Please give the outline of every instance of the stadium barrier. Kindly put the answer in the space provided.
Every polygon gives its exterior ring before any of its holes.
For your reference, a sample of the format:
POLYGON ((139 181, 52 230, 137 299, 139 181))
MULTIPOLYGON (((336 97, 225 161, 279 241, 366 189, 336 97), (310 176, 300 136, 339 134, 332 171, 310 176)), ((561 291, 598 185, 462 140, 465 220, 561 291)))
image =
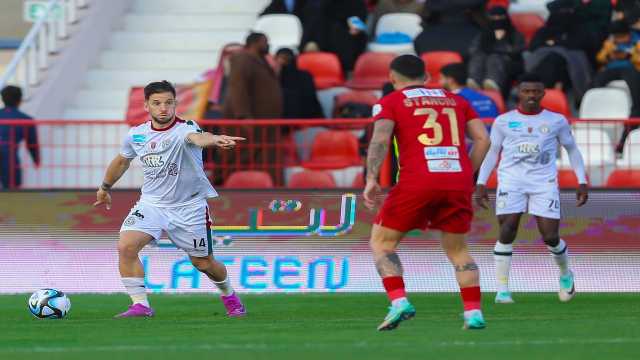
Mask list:
MULTIPOLYGON (((368 240, 374 213, 363 206, 361 197, 339 190, 308 191, 282 190, 255 191, 222 189, 220 197, 208 201, 214 219, 212 246, 214 256, 228 266, 232 286, 239 292, 383 292, 369 249, 368 240)), ((94 191, 10 191, 1 194, 0 214, 0 293, 28 293, 40 288, 54 288, 73 293, 111 293, 124 291, 118 274, 116 245, 119 229, 140 194, 136 191, 114 191, 112 209, 94 208, 95 195, 94 191)), ((569 245, 572 269, 576 273, 579 292, 640 292, 640 278, 636 275, 640 262, 640 221, 639 192, 595 190, 584 207, 575 208, 575 194, 571 191, 561 193, 563 218, 560 234, 569 245)), ((408 290, 412 292, 454 292, 458 291, 453 268, 439 248, 439 233, 414 231, 409 234, 400 247, 408 290)), ((154 246, 146 247, 141 253, 148 289, 161 293, 215 292, 206 277, 195 270, 184 253, 176 249, 165 237, 154 246)), ((519 292, 557 292, 558 269, 537 232, 534 218, 525 215, 515 246, 511 280, 512 290, 519 292)), ((477 209, 468 239, 471 251, 481 270, 481 284, 484 291, 495 291, 493 249, 499 230, 493 208, 487 210, 477 209)))
MULTIPOLYGON (((341 188, 360 187, 362 183, 367 144, 372 132, 371 119, 323 119, 319 120, 203 120, 198 123, 207 131, 247 137, 247 141, 231 151, 205 150, 204 157, 207 174, 214 185, 222 186, 232 173, 240 171, 260 171, 266 173, 275 187, 314 188, 336 187, 341 188), (323 179, 317 171, 330 173, 329 179, 323 179)), ((122 141, 130 127, 123 121, 2 120, 0 127, 0 149, 1 159, 0 174, 8 179, 9 189, 77 189, 94 188, 101 182, 106 166, 118 152, 122 141), (40 167, 34 165, 28 150, 37 148, 29 138, 29 128, 36 126, 41 157, 40 167), (18 173, 22 174, 22 184, 18 184, 18 173), (16 142, 24 136, 26 141, 16 142), (14 160, 16 153, 20 163, 14 160)), ((634 177, 635 171, 640 169, 640 130, 631 133, 620 158, 616 157, 615 148, 625 128, 640 125, 640 119, 622 120, 572 120, 574 134, 585 160, 591 185, 595 187, 605 187, 610 175, 616 170, 625 170, 625 176, 634 177)), ((117 186, 121 188, 138 188, 142 183, 142 171, 136 160, 117 186)), ((562 173, 561 186, 567 188, 575 187, 575 179, 571 173, 566 151, 562 150, 557 162, 562 173)), ((381 173, 381 184, 389 186, 394 175, 390 159, 381 173)), ((622 187, 640 187, 636 182, 623 182, 622 187)), ((253 187, 269 187, 259 184, 253 187)), ((524 131, 539 131, 531 128, 524 131)))

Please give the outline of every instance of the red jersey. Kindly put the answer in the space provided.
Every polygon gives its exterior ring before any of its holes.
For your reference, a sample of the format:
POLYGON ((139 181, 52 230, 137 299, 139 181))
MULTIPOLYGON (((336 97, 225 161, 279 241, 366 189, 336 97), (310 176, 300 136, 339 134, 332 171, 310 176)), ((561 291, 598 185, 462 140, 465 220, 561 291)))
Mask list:
POLYGON ((374 120, 387 119, 395 122, 393 134, 398 145, 399 173, 398 185, 435 190, 453 190, 470 191, 473 187, 473 171, 470 159, 466 151, 465 132, 467 122, 478 117, 467 101, 460 96, 441 89, 432 89, 416 86, 393 92, 382 98, 373 108, 374 120))

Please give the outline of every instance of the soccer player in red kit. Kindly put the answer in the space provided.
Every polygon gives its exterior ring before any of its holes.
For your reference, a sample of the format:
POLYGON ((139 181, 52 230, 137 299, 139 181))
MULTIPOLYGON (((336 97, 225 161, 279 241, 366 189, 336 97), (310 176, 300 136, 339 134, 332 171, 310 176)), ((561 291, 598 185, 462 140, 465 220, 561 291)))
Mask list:
POLYGON ((389 193, 373 224, 370 244, 378 272, 382 278, 384 287, 392 304, 383 322, 378 326, 378 330, 391 330, 397 327, 401 321, 415 317, 416 310, 406 298, 402 264, 395 250, 405 234, 413 229, 436 229, 442 231, 442 246, 455 270, 464 306, 464 329, 482 329, 485 325, 480 306, 481 297, 478 267, 468 251, 464 236, 469 230, 473 215, 472 202, 473 174, 480 166, 490 146, 489 137, 484 125, 466 100, 459 96, 441 89, 428 89, 424 87, 426 79, 424 62, 418 57, 411 55, 401 55, 394 59, 390 66, 390 79, 396 91, 382 98, 373 108, 374 132, 368 149, 366 186, 363 194, 366 206, 372 210, 376 204, 375 197, 381 191, 377 179, 392 137, 396 139, 399 150, 399 180, 389 193), (468 156, 466 152, 465 134, 473 140, 473 148, 468 156))

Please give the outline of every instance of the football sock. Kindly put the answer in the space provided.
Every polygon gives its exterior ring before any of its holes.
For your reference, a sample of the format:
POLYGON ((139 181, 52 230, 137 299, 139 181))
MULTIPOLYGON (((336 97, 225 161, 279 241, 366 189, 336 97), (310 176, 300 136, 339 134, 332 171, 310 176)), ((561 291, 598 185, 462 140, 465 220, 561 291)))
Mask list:
POLYGON ((461 288, 460 291, 463 303, 464 311, 481 310, 481 292, 479 286, 472 286, 470 287, 461 288))
POLYGON ((389 299, 392 303, 394 305, 398 304, 401 301, 406 299, 405 285, 402 276, 389 276, 382 279, 383 284, 386 291, 389 299))
POLYGON ((232 287, 231 286, 228 276, 225 280, 218 282, 211 280, 214 284, 220 291, 223 296, 227 296, 232 294, 234 291, 232 287))
POLYGON ((147 297, 145 284, 144 282, 144 278, 125 277, 121 278, 121 279, 124 286, 129 296, 131 297, 133 304, 141 304, 147 307, 150 307, 147 297))
POLYGON ((560 271, 560 275, 564 276, 569 274, 568 248, 564 240, 560 239, 559 243, 555 247, 547 246, 548 250, 552 253, 554 260, 558 266, 560 271))
POLYGON ((496 280, 497 282, 496 287, 498 292, 509 292, 509 277, 512 255, 512 251, 513 247, 512 244, 503 244, 498 241, 494 248, 494 258, 496 274, 496 280))

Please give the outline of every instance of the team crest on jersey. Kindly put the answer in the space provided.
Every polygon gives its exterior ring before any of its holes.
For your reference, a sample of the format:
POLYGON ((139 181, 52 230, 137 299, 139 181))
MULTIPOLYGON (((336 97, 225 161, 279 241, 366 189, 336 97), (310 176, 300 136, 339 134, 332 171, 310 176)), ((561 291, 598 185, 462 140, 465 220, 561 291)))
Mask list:
POLYGON ((155 149, 157 145, 157 143, 153 141, 150 143, 150 146, 151 150, 155 150, 155 149))
POLYGON ((530 133, 530 135, 533 131, 533 127, 528 127, 528 133, 530 133))
POLYGON ((171 140, 170 139, 166 139, 162 141, 161 145, 161 149, 165 149, 169 147, 170 147, 171 143, 171 140))
POLYGON ((539 129, 541 133, 545 134, 549 133, 550 129, 546 124, 543 124, 539 129))

